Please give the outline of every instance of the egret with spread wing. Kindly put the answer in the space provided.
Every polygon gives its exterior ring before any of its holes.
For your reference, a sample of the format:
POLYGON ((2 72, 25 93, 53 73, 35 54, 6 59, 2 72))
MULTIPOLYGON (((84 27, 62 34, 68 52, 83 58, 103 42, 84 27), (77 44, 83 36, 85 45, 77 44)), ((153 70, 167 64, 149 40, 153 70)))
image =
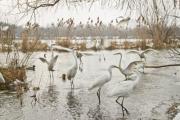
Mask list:
POLYGON ((47 63, 48 67, 49 72, 50 71, 54 71, 54 69, 53 69, 58 57, 58 55, 54 56, 56 57, 52 57, 50 61, 46 61, 48 60, 45 58, 40 57, 39 59, 44 63, 47 63))
POLYGON ((127 53, 131 53, 136 54, 141 58, 141 60, 145 59, 143 60, 146 61, 145 53, 146 54, 150 52, 156 52, 157 54, 157 50, 151 49, 147 49, 143 51, 132 50, 127 53))
MULTIPOLYGON (((141 61, 142 61, 146 62, 146 58, 145 54, 149 53, 150 52, 156 52, 157 54, 157 50, 151 49, 147 49, 143 51, 140 51, 132 50, 127 53, 131 53, 136 54, 140 57, 141 61)), ((144 66, 142 68, 144 73, 144 66)))
POLYGON ((120 53, 116 53, 113 55, 120 55, 119 65, 119 69, 121 73, 125 76, 126 80, 130 78, 127 78, 136 72, 135 71, 143 66, 144 62, 142 61, 137 61, 131 62, 124 70, 121 65, 122 57, 122 53, 118 52, 120 53))
POLYGON ((62 50, 64 50, 68 52, 71 52, 74 58, 74 63, 68 70, 67 75, 67 79, 71 81, 70 84, 71 82, 71 88, 74 88, 74 79, 76 75, 78 69, 78 65, 77 56, 74 50, 75 49, 71 49, 60 46, 53 46, 53 49, 62 50))

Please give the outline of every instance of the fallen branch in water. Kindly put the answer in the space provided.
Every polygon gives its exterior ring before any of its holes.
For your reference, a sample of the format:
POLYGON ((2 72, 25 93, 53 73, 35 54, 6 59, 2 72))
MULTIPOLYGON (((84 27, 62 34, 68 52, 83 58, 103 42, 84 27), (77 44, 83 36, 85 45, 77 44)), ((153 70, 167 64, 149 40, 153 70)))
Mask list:
POLYGON ((147 68, 156 68, 167 67, 176 66, 180 66, 180 64, 170 64, 166 65, 158 65, 148 66, 148 65, 144 67, 147 68))

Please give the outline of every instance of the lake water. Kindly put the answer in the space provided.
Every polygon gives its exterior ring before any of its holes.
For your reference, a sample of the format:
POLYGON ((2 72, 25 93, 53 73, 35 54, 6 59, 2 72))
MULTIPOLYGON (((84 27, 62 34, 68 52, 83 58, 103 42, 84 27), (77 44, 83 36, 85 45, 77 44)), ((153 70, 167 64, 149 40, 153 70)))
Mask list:
MULTIPOLYGON (((36 65, 36 71, 27 71, 27 82, 29 82, 30 90, 24 93, 22 97, 22 104, 20 104, 21 99, 17 98, 16 94, 6 91, 0 91, 0 120, 122 120, 122 114, 121 107, 115 102, 116 98, 107 97, 107 93, 111 91, 111 89, 124 79, 123 75, 117 70, 113 70, 113 76, 111 81, 105 85, 102 89, 101 96, 101 101, 102 103, 99 107, 98 103, 98 99, 96 95, 96 90, 88 91, 87 89, 92 82, 99 76, 107 72, 103 69, 107 69, 112 64, 118 65, 119 61, 119 56, 111 55, 114 53, 120 51, 123 53, 123 59, 122 64, 123 68, 127 66, 130 62, 140 59, 136 55, 124 54, 128 51, 122 50, 117 50, 115 51, 102 51, 106 57, 106 61, 103 60, 99 61, 99 56, 85 56, 82 58, 83 64, 83 70, 81 73, 79 70, 74 81, 75 85, 74 93, 70 90, 70 81, 63 81, 61 77, 63 73, 66 73, 69 67, 73 64, 74 60, 71 53, 61 53, 55 52, 54 54, 59 55, 58 60, 55 66, 55 70, 53 73, 54 79, 50 77, 49 72, 46 64, 41 62, 38 58, 43 57, 45 53, 49 59, 51 56, 51 52, 37 52, 33 54, 31 58, 29 63, 32 65, 36 65), (37 93, 37 100, 38 98, 36 105, 33 98, 31 96, 35 93, 31 88, 39 86, 40 90, 37 93), (50 86, 50 80, 52 84, 50 86)), ((168 120, 168 116, 166 113, 167 109, 175 102, 180 102, 180 71, 180 67, 169 67, 167 68, 149 69, 145 69, 145 74, 142 74, 139 85, 135 89, 133 93, 127 98, 125 98, 124 106, 130 111, 130 115, 124 117, 128 120, 168 120), (174 73, 178 73, 175 75, 174 73)), ((180 62, 174 59, 169 59, 169 57, 166 50, 161 50, 158 55, 156 54, 147 54, 147 65, 158 65, 165 64, 176 63, 180 62)), ((0 61, 4 63, 5 55, 6 54, 0 53, 0 61)))

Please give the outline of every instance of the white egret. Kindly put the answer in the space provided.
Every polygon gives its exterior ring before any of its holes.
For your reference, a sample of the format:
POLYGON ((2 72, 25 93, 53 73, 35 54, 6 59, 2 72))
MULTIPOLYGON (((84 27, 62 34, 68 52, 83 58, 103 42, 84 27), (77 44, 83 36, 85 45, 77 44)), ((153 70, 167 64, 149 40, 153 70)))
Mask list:
POLYGON ((77 72, 78 68, 77 55, 76 57, 75 53, 73 49, 72 52, 74 59, 74 63, 70 68, 67 73, 67 76, 68 80, 72 81, 71 82, 71 88, 74 88, 74 82, 73 82, 77 72))
POLYGON ((74 50, 75 49, 71 49, 60 46, 53 46, 53 49, 61 50, 65 50, 66 51, 71 52, 74 58, 74 63, 69 69, 67 73, 67 77, 69 81, 70 79, 71 83, 71 88, 74 88, 74 79, 76 75, 78 68, 77 56, 74 50))
MULTIPOLYGON (((146 62, 146 58, 145 54, 149 53, 150 52, 158 52, 156 50, 152 49, 147 49, 143 51, 132 50, 127 53, 131 53, 136 54, 140 57, 141 61, 142 61, 146 62)), ((144 66, 142 68, 144 73, 144 66)))
POLYGON ((124 98, 129 96, 133 91, 135 87, 136 87, 139 82, 140 78, 140 74, 139 72, 135 72, 137 73, 136 75, 136 79, 131 79, 127 81, 123 81, 119 83, 117 83, 117 87, 113 87, 111 91, 108 95, 108 97, 117 97, 116 102, 118 104, 122 107, 123 116, 124 118, 124 112, 125 110, 126 114, 129 114, 129 110, 128 112, 127 108, 124 107, 124 98), (118 100, 121 98, 122 98, 122 100, 120 104, 118 100))
POLYGON ((54 69, 53 69, 58 57, 58 55, 56 55, 56 56, 51 58, 50 61, 46 61, 48 60, 45 58, 40 57, 39 59, 44 63, 47 63, 48 67, 49 72, 50 71, 54 71, 54 69))
POLYGON ((144 62, 142 61, 135 61, 131 62, 124 70, 121 66, 122 57, 122 53, 118 52, 120 53, 115 53, 114 55, 118 55, 119 54, 120 56, 119 65, 119 69, 121 73, 125 76, 126 80, 127 80, 129 76, 133 75, 138 68, 143 66, 140 66, 144 64, 144 62))
POLYGON ((1 72, 0 73, 0 83, 5 83, 5 80, 1 72))
POLYGON ((150 52, 158 52, 156 50, 152 49, 147 49, 143 51, 132 50, 127 53, 131 53, 136 54, 141 58, 141 60, 145 59, 143 60, 146 61, 145 53, 146 54, 150 52))
POLYGON ((112 68, 119 68, 116 66, 113 65, 109 66, 108 70, 108 74, 104 74, 101 76, 99 76, 91 86, 89 89, 90 90, 95 89, 93 88, 98 88, 97 94, 99 102, 100 105, 101 101, 100 96, 101 89, 103 86, 105 84, 111 80, 112 76, 112 68))
MULTIPOLYGON (((99 39, 101 40, 96 40, 96 42, 95 46, 97 51, 103 50, 104 49, 103 45, 104 43, 103 39, 99 39)), ((101 53, 99 56, 99 61, 101 61, 101 53)), ((103 53, 102 53, 104 60, 104 62, 106 58, 105 57, 103 53)))

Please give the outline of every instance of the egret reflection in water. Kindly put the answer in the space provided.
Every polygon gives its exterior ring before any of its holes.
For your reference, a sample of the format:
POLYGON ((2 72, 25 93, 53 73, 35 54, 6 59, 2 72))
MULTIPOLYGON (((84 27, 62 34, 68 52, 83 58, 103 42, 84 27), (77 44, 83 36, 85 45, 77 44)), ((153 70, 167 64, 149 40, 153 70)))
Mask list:
POLYGON ((68 109, 67 109, 70 113, 72 116, 74 120, 79 119, 80 119, 82 112, 82 105, 79 101, 78 96, 74 95, 74 90, 72 90, 68 92, 67 95, 67 101, 68 109))
POLYGON ((98 104, 96 107, 97 108, 92 109, 94 108, 90 108, 87 114, 87 115, 90 119, 91 120, 110 120, 111 119, 109 114, 108 116, 108 112, 104 112, 106 111, 100 107, 102 106, 98 104))

